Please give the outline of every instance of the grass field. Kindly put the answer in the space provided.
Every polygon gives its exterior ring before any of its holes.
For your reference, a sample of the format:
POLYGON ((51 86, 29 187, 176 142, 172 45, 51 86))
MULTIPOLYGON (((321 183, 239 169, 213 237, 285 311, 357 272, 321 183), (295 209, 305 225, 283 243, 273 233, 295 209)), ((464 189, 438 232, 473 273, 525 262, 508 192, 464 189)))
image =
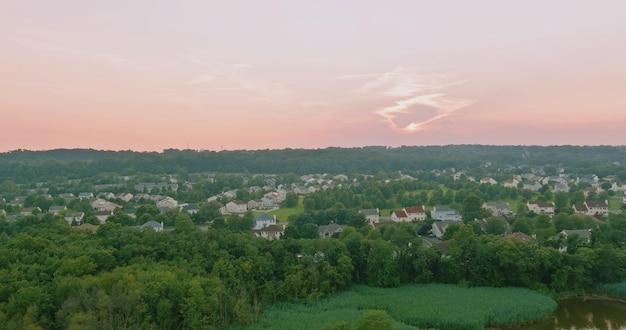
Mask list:
POLYGON ((276 215, 277 221, 278 222, 288 222, 288 217, 293 214, 300 214, 304 213, 304 209, 302 199, 299 199, 297 206, 293 208, 280 208, 272 211, 266 212, 254 212, 255 216, 262 214, 276 215))
POLYGON ((612 211, 619 211, 621 207, 623 204, 623 198, 624 194, 623 192, 619 192, 614 195, 616 196, 611 196, 608 201, 609 203, 609 210, 612 211))
POLYGON ((530 290, 518 288, 468 288, 451 285, 431 284, 433 285, 412 285, 389 289, 373 288, 365 286, 354 286, 349 290, 311 305, 282 303, 267 308, 263 313, 258 323, 242 329, 321 329, 342 321, 353 323, 369 310, 384 310, 394 321, 396 329, 483 329, 488 326, 498 326, 525 323, 542 318, 550 314, 556 307, 556 303, 553 299, 530 290))

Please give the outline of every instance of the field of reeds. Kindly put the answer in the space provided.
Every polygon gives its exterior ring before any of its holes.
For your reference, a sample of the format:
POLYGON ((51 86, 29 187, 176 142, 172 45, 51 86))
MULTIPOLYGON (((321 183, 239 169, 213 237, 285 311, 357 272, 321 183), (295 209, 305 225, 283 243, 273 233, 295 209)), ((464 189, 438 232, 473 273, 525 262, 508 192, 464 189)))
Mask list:
POLYGON ((557 304, 553 299, 530 290, 519 288, 470 288, 452 285, 432 284, 430 285, 411 285, 388 289, 376 288, 364 286, 355 286, 344 292, 310 305, 283 303, 272 306, 263 311, 259 322, 244 329, 323 329, 344 320, 352 325, 369 310, 384 310, 394 321, 395 329, 483 329, 488 326, 493 327, 525 323, 545 317, 555 310, 557 304))
POLYGON ((601 285, 597 287, 594 291, 599 294, 602 294, 621 298, 626 299, 626 282, 619 282, 621 283, 605 284, 601 285))

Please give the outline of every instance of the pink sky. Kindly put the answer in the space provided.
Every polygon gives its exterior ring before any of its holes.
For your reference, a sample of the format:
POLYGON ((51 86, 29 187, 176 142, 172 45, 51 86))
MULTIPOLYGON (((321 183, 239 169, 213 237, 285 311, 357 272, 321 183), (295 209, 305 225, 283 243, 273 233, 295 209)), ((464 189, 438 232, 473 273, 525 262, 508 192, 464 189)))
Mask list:
POLYGON ((161 150, 166 148, 227 149, 304 148, 457 144, 626 145, 626 1, 485 1, 299 1, 123 0, 97 1, 69 0, 4 0, 0 2, 0 151, 21 149, 86 148, 121 150, 161 150))

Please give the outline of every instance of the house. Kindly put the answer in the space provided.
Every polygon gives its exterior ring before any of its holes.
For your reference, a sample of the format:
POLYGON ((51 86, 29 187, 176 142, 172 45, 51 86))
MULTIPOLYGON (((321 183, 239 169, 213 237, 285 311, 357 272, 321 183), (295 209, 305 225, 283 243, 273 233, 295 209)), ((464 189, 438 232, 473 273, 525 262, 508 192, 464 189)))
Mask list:
POLYGON ((553 216, 555 212, 555 207, 553 203, 540 201, 528 201, 527 204, 528 210, 533 212, 537 214, 546 214, 550 216, 553 216))
POLYGON ((190 204, 182 206, 182 210, 186 212, 191 215, 198 213, 199 209, 197 205, 193 204, 190 204))
POLYGON ((229 202, 225 205, 225 209, 227 213, 245 213, 247 210, 247 203, 244 202, 240 200, 236 200, 229 202))
POLYGON ((69 223, 67 224, 72 225, 75 221, 76 223, 80 223, 82 222, 84 217, 84 213, 82 212, 69 212, 71 213, 66 213, 64 219, 69 223))
POLYGON ((591 238, 591 230, 589 229, 580 229, 578 230, 563 230, 559 233, 563 238, 564 239, 559 250, 561 252, 566 252, 568 248, 568 238, 576 236, 580 239, 581 243, 582 243, 586 244, 590 242, 591 238))
POLYGON ((373 209, 362 209, 357 212, 363 215, 364 215, 369 224, 372 225, 379 222, 380 220, 379 210, 380 209, 377 208, 373 209))
POLYGON ((13 198, 9 204, 13 205, 22 206, 24 203, 27 197, 25 196, 17 196, 13 198))
POLYGON ((587 207, 584 203, 579 203, 581 204, 576 204, 572 205, 572 207, 574 211, 574 213, 577 213, 587 215, 589 211, 587 207))
POLYGON ((58 195, 60 196, 58 197, 65 199, 67 201, 71 200, 77 197, 72 193, 62 193, 58 195))
POLYGON ((263 228, 258 229, 254 229, 252 230, 253 232, 257 237, 261 237, 269 240, 273 240, 280 239, 280 238, 284 232, 285 226, 283 225, 278 225, 274 224, 263 228))
POLYGON ((94 194, 91 192, 81 192, 83 193, 79 193, 78 198, 81 199, 90 199, 94 197, 94 194))
POLYGON ((462 221, 462 219, 461 215, 458 211, 447 206, 438 206, 433 208, 431 212, 431 218, 435 220, 448 221, 462 221))
POLYGON ((611 187, 610 190, 612 190, 616 192, 619 191, 626 191, 626 183, 624 183, 618 184, 617 182, 613 182, 611 187))
POLYGON ((422 205, 423 206, 418 206, 404 207, 403 210, 406 214, 410 222, 411 221, 422 221, 426 219, 426 211, 424 206, 422 205))
POLYGON ((485 178, 481 178, 479 182, 481 184, 489 184, 493 185, 497 184, 497 181, 494 179, 490 177, 483 177, 485 178))
POLYGON ((431 231, 434 236, 438 238, 441 238, 444 234, 447 228, 450 224, 456 224, 460 223, 457 221, 445 220, 443 221, 436 221, 432 223, 431 231))
POLYGON ((272 225, 276 225, 276 216, 271 216, 267 214, 262 214, 257 217, 253 219, 255 225, 253 229, 260 229, 271 226, 272 225))
POLYGON ((514 178, 512 179, 510 179, 503 181, 502 186, 508 188, 517 188, 520 182, 518 179, 514 178))
POLYGON ((94 214, 101 224, 105 223, 108 217, 112 216, 114 212, 110 211, 102 210, 104 211, 96 211, 94 214))
POLYGON ((164 226, 162 222, 160 223, 159 223, 155 221, 151 220, 138 227, 139 229, 143 231, 144 229, 149 228, 155 231, 156 232, 163 232, 164 226))
POLYGON ((167 196, 163 197, 160 197, 156 202, 157 207, 165 207, 169 209, 174 208, 178 206, 178 200, 177 202, 174 198, 167 196))
POLYGON ((540 191, 538 190, 542 188, 542 185, 538 182, 534 181, 532 181, 523 184, 522 189, 534 191, 540 191))
POLYGON ((509 207, 509 203, 486 202, 485 202, 482 206, 485 209, 490 211, 492 215, 497 216, 504 216, 509 215, 512 213, 509 207))
POLYGON ((569 185, 568 185, 564 183, 557 183, 554 185, 553 192, 555 193, 560 192, 569 193, 570 189, 569 185))
POLYGON ((23 208, 20 213, 20 215, 24 215, 24 216, 28 215, 39 214, 41 213, 41 208, 37 207, 29 207, 27 208, 23 208))
POLYGON ((318 227, 318 231, 321 239, 336 238, 338 238, 343 229, 347 226, 345 225, 340 225, 333 223, 332 223, 328 225, 322 225, 318 227))
POLYGON ((332 178, 335 180, 340 181, 348 181, 348 176, 347 176, 343 174, 338 174, 340 175, 336 175, 332 178))
POLYGON ((108 211, 112 212, 116 209, 121 207, 122 206, 105 200, 100 198, 97 199, 91 202, 91 204, 94 209, 98 211, 108 211))
POLYGON ((125 209, 123 210, 124 214, 134 219, 135 217, 136 219, 136 208, 128 208, 130 209, 125 209))
POLYGON ((50 206, 48 210, 48 213, 50 213, 54 215, 56 215, 61 211, 66 210, 67 208, 66 206, 52 205, 54 206, 50 206))
POLYGON ((503 235, 503 239, 511 241, 511 240, 515 240, 523 242, 529 242, 534 241, 533 237, 521 232, 516 232, 514 233, 508 234, 504 236, 503 235))
POLYGON ((133 199, 134 195, 130 193, 124 192, 126 193, 120 193, 116 195, 115 194, 115 199, 119 199, 125 202, 128 202, 133 199))
POLYGON ((406 212, 402 210, 398 211, 394 211, 391 213, 390 220, 394 222, 410 222, 410 220, 406 212))
POLYGON ((0 209, 0 217, 6 217, 7 213, 6 214, 6 210, 2 209, 0 209))
POLYGON ((250 210, 255 210, 259 209, 263 207, 263 203, 259 200, 249 200, 247 204, 247 209, 250 210))
POLYGON ((585 214, 592 216, 607 216, 609 212, 608 207, 608 203, 607 199, 602 201, 585 201, 584 203, 587 209, 587 213, 585 214))
POLYGON ((111 199, 115 198, 115 194, 114 194, 111 192, 102 192, 97 195, 97 196, 103 198, 107 199, 111 199))
POLYGON ((100 226, 98 225, 88 224, 82 224, 73 228, 85 231, 95 232, 94 233, 98 230, 100 226))

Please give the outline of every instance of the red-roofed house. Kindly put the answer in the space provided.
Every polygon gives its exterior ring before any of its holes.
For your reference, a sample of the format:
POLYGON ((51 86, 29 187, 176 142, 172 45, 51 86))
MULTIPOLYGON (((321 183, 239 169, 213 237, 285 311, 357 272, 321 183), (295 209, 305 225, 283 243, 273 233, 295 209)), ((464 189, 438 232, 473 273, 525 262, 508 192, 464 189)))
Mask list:
POLYGON ((426 219, 426 212, 424 206, 415 206, 411 207, 404 207, 403 210, 406 214, 409 219, 409 221, 422 221, 426 219))
POLYGON ((390 216, 391 221, 398 222, 410 222, 410 221, 406 212, 402 210, 398 211, 393 211, 391 214, 391 218, 390 216))

